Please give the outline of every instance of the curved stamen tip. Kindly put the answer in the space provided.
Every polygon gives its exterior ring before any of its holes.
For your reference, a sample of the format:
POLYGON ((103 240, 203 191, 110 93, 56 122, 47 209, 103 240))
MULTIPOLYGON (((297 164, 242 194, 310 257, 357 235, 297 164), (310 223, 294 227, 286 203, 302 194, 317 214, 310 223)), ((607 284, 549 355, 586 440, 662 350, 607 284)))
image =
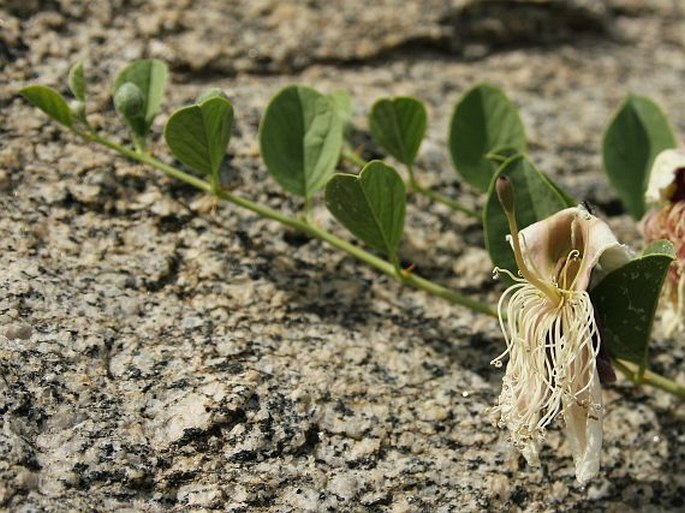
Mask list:
POLYGON ((514 190, 510 180, 506 176, 502 175, 496 179, 495 186, 497 197, 505 212, 509 215, 513 215, 514 211, 514 203, 515 201, 514 190))

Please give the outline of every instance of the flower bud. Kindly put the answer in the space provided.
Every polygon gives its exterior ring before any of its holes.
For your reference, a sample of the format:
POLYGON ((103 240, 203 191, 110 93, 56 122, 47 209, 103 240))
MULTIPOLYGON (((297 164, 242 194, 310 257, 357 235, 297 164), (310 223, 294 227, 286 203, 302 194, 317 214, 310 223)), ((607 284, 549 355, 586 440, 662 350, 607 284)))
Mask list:
POLYGON ((514 213, 515 197, 513 187, 510 180, 505 176, 501 176, 496 179, 495 186, 498 199, 506 214, 510 215, 514 213))
POLYGON ((126 82, 118 88, 114 96, 114 102, 115 108, 125 119, 130 120, 144 117, 144 99, 141 90, 134 83, 126 82))
POLYGON ((72 100, 69 104, 69 108, 74 118, 85 122, 85 103, 79 100, 72 100))

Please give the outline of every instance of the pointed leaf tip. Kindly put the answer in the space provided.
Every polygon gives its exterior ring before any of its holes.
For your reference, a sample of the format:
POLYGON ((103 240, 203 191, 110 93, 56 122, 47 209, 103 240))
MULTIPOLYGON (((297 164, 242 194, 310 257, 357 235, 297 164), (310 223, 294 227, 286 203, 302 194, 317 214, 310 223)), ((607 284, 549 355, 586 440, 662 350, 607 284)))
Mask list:
POLYGON ((69 88, 76 99, 82 102, 86 102, 86 84, 83 61, 79 61, 71 67, 68 77, 69 88))
POLYGON ((43 85, 31 85, 24 88, 19 91, 32 105, 40 109, 51 118, 61 124, 69 128, 73 128, 73 115, 64 97, 54 89, 43 85))

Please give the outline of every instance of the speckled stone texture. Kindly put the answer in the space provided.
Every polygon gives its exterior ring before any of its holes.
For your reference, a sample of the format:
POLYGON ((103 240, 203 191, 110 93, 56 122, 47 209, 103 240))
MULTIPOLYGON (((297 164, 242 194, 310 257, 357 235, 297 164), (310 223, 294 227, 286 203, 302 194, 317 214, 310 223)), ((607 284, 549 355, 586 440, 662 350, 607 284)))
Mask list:
MULTIPOLYGON (((230 205, 215 205, 190 188, 82 142, 50 122, 15 94, 21 86, 37 81, 64 90, 68 67, 78 58, 86 59, 92 123, 116 137, 127 138, 111 110, 109 87, 115 74, 128 60, 152 55, 171 63, 171 82, 164 111, 155 125, 154 153, 170 161, 158 135, 167 115, 209 86, 221 86, 236 105, 236 125, 227 160, 228 176, 240 193, 292 214, 302 206, 271 181, 259 159, 255 132, 267 101, 283 85, 298 81, 326 91, 348 89, 355 99, 355 136, 369 157, 379 151, 370 144, 364 114, 380 96, 411 94, 427 102, 431 125, 416 168, 421 182, 478 208, 483 198, 458 180, 445 153, 446 128, 453 103, 469 86, 486 79, 503 87, 521 109, 535 161, 574 195, 596 204, 622 238, 638 247, 637 233, 600 172, 599 140, 611 113, 629 90, 652 96, 667 110, 677 132, 685 135, 685 7, 676 0, 532 1, 385 0, 336 2, 257 0, 5 1, 0 8, 0 109, 0 510, 23 512, 236 512, 510 512, 673 512, 685 510, 685 407, 674 398, 654 390, 635 391, 624 381, 605 389, 606 419, 601 474, 585 489, 575 482, 569 448, 558 422, 549 432, 540 470, 527 467, 488 415, 499 392, 502 371, 489 363, 504 347, 496 322, 399 285, 326 246, 230 205)), ((503 288, 492 279, 479 222, 412 196, 402 252, 424 276, 493 304, 503 288)), ((683 338, 656 340, 651 358, 653 369, 685 382, 683 338)), ((345 236, 318 201, 315 220, 345 236)))

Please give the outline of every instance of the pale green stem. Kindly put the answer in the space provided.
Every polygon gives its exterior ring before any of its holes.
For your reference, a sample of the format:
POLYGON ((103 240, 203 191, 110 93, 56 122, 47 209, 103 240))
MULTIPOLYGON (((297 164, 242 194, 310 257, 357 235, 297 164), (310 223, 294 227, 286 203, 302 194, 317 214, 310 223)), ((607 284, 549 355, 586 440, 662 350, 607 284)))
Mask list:
MULTIPOLYGON (((409 189, 419 194, 421 194, 438 203, 440 203, 452 209, 452 210, 461 212, 471 217, 479 218, 480 216, 477 212, 448 197, 436 192, 425 188, 418 183, 414 176, 413 166, 407 166, 409 177, 409 189)), ((353 151, 347 148, 342 149, 341 157, 351 163, 360 167, 364 167, 368 162, 366 161, 353 151)))
POLYGON ((264 205, 259 204, 225 190, 213 191, 210 183, 187 173, 156 159, 148 154, 142 154, 115 143, 90 132, 86 133, 81 132, 83 137, 120 153, 128 158, 151 166, 174 178, 184 182, 198 189, 235 204, 266 218, 275 220, 285 225, 319 239, 343 251, 357 259, 375 268, 390 277, 453 303, 492 317, 496 317, 497 313, 492 307, 434 283, 428 280, 398 269, 399 265, 384 260, 306 221, 283 214, 264 205))
POLYGON ((138 153, 145 153, 147 149, 147 143, 145 137, 141 137, 135 133, 136 132, 131 131, 132 142, 133 142, 135 148, 138 153))
POLYGON ((497 163, 501 163, 499 164, 506 162, 509 158, 509 156, 502 155, 495 152, 489 152, 484 155, 484 158, 491 161, 497 163))
POLYGON ((312 217, 312 209, 313 205, 311 196, 306 196, 305 198, 303 210, 303 217, 306 222, 310 222, 312 217))
POLYGON ((440 203, 452 209, 452 210, 461 212, 471 217, 480 218, 479 214, 475 211, 450 198, 439 193, 426 188, 419 184, 415 177, 413 165, 407 165, 410 189, 419 194, 421 194, 438 203, 440 203))
POLYGON ((347 147, 347 144, 342 150, 341 154, 342 158, 355 165, 359 167, 363 167, 368 163, 363 158, 358 155, 355 151, 347 147))
POLYGON ((411 190, 418 192, 422 192, 422 188, 418 183, 415 177, 414 171, 413 168, 413 164, 406 164, 406 166, 409 178, 409 183, 411 190))
POLYGON ((685 400, 685 386, 671 380, 653 372, 645 370, 640 377, 640 370, 639 366, 623 360, 613 359, 614 366, 628 378, 632 382, 637 386, 641 384, 645 385, 649 385, 674 395, 685 400))
POLYGON ((445 205, 453 210, 461 212, 471 217, 478 218, 480 217, 477 212, 448 197, 431 190, 424 188, 417 183, 412 186, 416 192, 425 196, 438 203, 445 205))

